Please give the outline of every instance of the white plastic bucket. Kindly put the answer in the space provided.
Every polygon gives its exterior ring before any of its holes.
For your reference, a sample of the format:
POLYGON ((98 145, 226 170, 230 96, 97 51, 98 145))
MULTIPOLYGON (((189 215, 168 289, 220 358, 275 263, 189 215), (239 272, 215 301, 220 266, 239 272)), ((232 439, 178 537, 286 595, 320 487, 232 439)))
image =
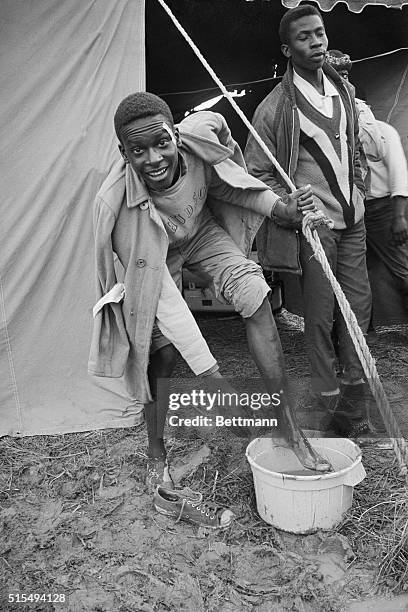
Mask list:
POLYGON ((252 470, 258 511, 262 519, 275 527, 289 532, 302 534, 315 532, 319 529, 330 530, 340 522, 345 512, 351 507, 354 487, 365 478, 366 473, 361 462, 361 449, 350 440, 339 438, 317 438, 309 439, 310 444, 322 456, 331 462, 334 472, 319 474, 313 471, 308 475, 294 453, 286 447, 277 446, 277 442, 270 438, 257 438, 247 446, 246 455, 252 470))

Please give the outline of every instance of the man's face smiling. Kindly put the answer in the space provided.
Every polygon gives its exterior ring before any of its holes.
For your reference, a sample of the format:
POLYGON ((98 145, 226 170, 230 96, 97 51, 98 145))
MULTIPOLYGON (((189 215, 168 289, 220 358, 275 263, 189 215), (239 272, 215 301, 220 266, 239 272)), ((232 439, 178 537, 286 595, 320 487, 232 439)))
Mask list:
POLYGON ((174 133, 173 128, 168 118, 161 114, 137 119, 121 128, 121 143, 119 147, 121 154, 134 170, 144 181, 148 188, 159 191, 166 189, 172 185, 176 176, 179 161, 177 143, 178 135, 174 133), (162 123, 166 124, 167 128, 162 123))
POLYGON ((328 45, 328 41, 322 21, 318 15, 309 15, 300 18, 290 24, 289 31, 289 43, 282 45, 282 51, 286 57, 291 58, 294 66, 299 73, 306 72, 314 72, 323 66, 328 45))

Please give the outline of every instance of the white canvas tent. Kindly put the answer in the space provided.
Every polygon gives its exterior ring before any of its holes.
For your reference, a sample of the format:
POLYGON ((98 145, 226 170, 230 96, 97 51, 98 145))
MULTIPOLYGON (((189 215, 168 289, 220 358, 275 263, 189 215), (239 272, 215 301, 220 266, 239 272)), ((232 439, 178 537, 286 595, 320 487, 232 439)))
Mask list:
POLYGON ((87 362, 92 321, 91 309, 94 303, 92 217, 92 205, 95 194, 116 155, 116 139, 112 123, 113 112, 124 95, 145 87, 144 0, 71 0, 65 3, 58 0, 0 0, 0 49, 2 81, 1 149, 2 205, 0 234, 0 435, 25 435, 59 433, 133 425, 139 421, 141 408, 128 396, 118 380, 88 379, 87 362))

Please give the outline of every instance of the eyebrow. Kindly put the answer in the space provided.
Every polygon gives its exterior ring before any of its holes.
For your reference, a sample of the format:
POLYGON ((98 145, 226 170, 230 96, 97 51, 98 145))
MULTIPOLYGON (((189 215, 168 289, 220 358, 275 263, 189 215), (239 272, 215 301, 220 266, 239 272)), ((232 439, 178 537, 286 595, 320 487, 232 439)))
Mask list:
POLYGON ((317 32, 315 31, 321 30, 325 31, 325 29, 323 25, 321 25, 317 27, 312 29, 306 30, 300 30, 297 34, 297 35, 302 34, 307 34, 313 32, 317 32))
MULTIPOLYGON (((150 135, 148 131, 146 134, 135 135, 133 136, 129 136, 128 139, 130 146, 134 146, 139 144, 140 143, 140 139, 150 135)), ((156 137, 157 141, 161 140, 165 137, 169 138, 170 141, 170 136, 167 131, 163 128, 160 134, 159 133, 155 134, 150 134, 151 135, 156 137)))

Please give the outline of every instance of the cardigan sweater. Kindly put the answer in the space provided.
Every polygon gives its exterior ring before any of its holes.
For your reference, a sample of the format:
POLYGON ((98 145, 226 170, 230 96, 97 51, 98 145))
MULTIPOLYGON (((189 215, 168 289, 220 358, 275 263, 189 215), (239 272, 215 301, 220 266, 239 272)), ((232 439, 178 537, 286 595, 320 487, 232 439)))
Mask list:
MULTIPOLYGON (((347 145, 346 119, 344 110, 339 96, 333 97, 333 117, 327 117, 315 109, 298 91, 296 92, 301 131, 297 169, 295 175, 295 186, 309 184, 313 186, 314 201, 317 207, 333 221, 335 229, 343 229, 354 225, 356 213, 352 196, 353 188, 352 160, 347 145)), ((360 201, 361 209, 356 212, 359 219, 363 214, 363 207, 360 201)))

